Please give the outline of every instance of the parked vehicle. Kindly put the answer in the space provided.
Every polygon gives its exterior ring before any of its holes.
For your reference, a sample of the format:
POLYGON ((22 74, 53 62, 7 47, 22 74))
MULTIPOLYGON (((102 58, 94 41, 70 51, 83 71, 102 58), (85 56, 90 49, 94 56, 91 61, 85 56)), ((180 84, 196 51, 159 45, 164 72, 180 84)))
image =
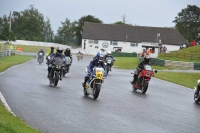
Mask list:
MULTIPOLYGON (((96 99, 98 98, 101 88, 102 82, 103 84, 103 79, 105 78, 104 75, 104 69, 100 67, 94 67, 93 69, 93 73, 91 74, 90 79, 86 82, 86 86, 83 90, 83 92, 85 96, 89 95, 93 95, 93 98, 96 99)), ((87 71, 87 70, 87 68, 85 74, 89 73, 87 71)))
MULTIPOLYGON (((149 84, 149 82, 155 71, 156 74, 157 72, 157 70, 153 71, 152 67, 149 65, 144 65, 144 69, 139 72, 141 73, 139 73, 137 81, 132 85, 133 91, 134 91, 138 90, 136 89, 141 90, 142 93, 145 94, 148 88, 149 84)), ((131 72, 131 74, 135 74, 133 73, 131 72)))

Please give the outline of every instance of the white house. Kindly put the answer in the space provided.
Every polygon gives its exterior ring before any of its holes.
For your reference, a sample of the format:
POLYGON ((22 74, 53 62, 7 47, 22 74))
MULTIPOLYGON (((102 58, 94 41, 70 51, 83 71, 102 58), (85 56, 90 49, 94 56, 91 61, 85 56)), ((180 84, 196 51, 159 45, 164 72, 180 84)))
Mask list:
POLYGON ((185 41, 184 37, 174 28, 162 28, 154 27, 132 26, 127 25, 105 24, 85 22, 84 24, 82 40, 82 49, 93 52, 104 51, 118 51, 122 52, 131 53, 135 52, 137 53, 141 53, 143 49, 149 48, 152 49, 151 57, 157 57, 159 52, 159 47, 158 43, 162 41, 162 45, 166 47, 168 51, 175 51, 180 49, 180 45, 182 45, 185 41))

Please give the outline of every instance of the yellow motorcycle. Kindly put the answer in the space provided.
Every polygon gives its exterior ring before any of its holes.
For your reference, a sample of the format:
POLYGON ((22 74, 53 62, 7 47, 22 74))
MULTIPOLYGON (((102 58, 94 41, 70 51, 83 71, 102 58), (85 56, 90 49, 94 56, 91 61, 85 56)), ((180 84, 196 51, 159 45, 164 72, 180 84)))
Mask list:
MULTIPOLYGON (((86 83, 86 85, 83 91, 83 92, 85 96, 89 95, 93 95, 93 98, 96 99, 98 98, 101 88, 101 86, 105 77, 104 76, 104 69, 100 67, 95 67, 93 68, 93 72, 90 77, 90 78, 86 83)), ((85 73, 86 75, 87 73, 87 68, 85 73)))

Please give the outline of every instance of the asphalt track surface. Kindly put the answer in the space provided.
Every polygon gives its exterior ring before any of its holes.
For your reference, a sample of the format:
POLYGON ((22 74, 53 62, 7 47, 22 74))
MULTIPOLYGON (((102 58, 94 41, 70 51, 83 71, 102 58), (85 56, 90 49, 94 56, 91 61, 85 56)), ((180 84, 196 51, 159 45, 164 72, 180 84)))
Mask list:
POLYGON ((90 56, 85 56, 83 61, 78 61, 75 57, 69 73, 59 82, 57 87, 50 86, 47 77, 47 68, 46 64, 39 65, 34 59, 24 64, 14 67, 0 75, 0 90, 13 112, 18 116, 27 122, 27 124, 43 132, 54 133, 135 133, 200 133, 200 105, 193 102, 193 91, 188 88, 182 87, 178 85, 163 81, 158 79, 152 78, 146 94, 141 94, 140 90, 134 93, 128 80, 132 78, 129 70, 112 69, 102 86, 100 94, 97 100, 93 100, 92 96, 86 97, 83 94, 83 89, 81 84, 83 81, 83 74, 85 69, 92 57, 90 56))

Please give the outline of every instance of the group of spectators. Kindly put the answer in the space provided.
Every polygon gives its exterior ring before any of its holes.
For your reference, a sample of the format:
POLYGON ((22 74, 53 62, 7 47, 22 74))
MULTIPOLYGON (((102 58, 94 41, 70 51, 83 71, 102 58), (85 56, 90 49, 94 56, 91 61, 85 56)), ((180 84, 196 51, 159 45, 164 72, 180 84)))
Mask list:
POLYGON ((180 49, 185 48, 189 48, 187 47, 192 46, 190 47, 200 45, 200 41, 197 41, 193 40, 190 44, 190 45, 185 42, 184 44, 180 46, 180 49))

